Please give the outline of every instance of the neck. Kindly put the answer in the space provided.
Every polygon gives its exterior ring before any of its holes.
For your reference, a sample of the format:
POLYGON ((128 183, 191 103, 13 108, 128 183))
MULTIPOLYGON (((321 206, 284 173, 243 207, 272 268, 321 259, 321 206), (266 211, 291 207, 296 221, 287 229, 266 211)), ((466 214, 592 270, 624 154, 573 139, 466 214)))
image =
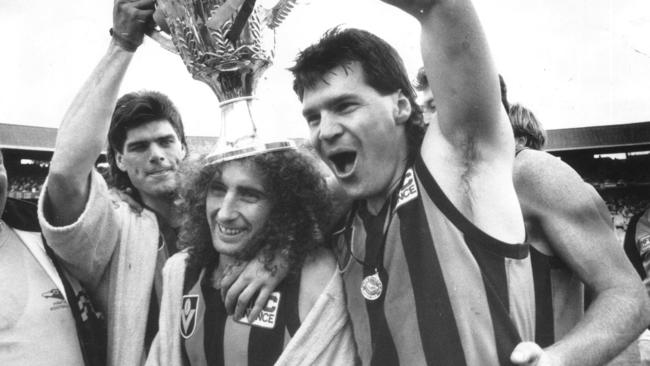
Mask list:
POLYGON ((238 260, 231 256, 219 253, 218 264, 212 275, 212 279, 213 287, 220 290, 220 284, 222 279, 229 269, 230 267, 240 264, 238 260))
POLYGON ((146 195, 142 195, 142 201, 146 207, 150 209, 155 212, 158 216, 165 220, 165 223, 172 227, 176 227, 180 226, 180 216, 177 211, 173 202, 173 197, 171 196, 163 198, 157 197, 151 197, 146 195))
POLYGON ((400 183, 404 173, 407 167, 407 161, 405 154, 404 157, 400 159, 397 164, 390 182, 386 189, 379 194, 366 199, 368 212, 374 215, 379 213, 387 199, 389 199, 394 190, 399 188, 400 183))

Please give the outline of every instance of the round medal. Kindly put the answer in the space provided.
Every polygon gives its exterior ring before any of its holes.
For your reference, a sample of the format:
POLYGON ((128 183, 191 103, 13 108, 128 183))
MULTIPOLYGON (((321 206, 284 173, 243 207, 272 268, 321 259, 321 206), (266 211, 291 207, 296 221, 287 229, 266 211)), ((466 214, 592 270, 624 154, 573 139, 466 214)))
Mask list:
POLYGON ((361 292, 364 298, 371 301, 378 299, 382 295, 383 285, 377 271, 372 275, 368 276, 364 278, 361 284, 361 292))

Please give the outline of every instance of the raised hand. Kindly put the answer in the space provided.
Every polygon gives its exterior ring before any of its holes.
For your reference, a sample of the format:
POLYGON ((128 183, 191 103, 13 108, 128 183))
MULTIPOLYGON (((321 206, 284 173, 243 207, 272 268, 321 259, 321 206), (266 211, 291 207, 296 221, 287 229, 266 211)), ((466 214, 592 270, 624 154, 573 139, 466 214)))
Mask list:
POLYGON ((113 27, 110 32, 117 44, 124 49, 132 52, 136 50, 138 46, 142 44, 144 35, 149 30, 153 27, 154 0, 116 0, 114 4, 113 15, 113 27))

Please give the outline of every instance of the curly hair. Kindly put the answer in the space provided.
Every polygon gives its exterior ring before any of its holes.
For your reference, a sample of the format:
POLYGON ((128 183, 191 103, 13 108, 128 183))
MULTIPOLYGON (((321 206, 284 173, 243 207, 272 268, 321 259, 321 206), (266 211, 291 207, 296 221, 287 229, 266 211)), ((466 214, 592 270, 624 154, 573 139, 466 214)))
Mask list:
MULTIPOLYGON (((276 254, 280 252, 287 256, 290 273, 296 273, 302 265, 307 254, 325 243, 324 229, 329 221, 331 209, 330 198, 323 178, 305 156, 295 150, 287 150, 261 154, 246 158, 263 176, 263 182, 266 192, 273 202, 268 220, 260 231, 237 257, 243 260, 249 260, 261 253, 260 258, 268 269, 276 254)), ((182 168, 186 177, 185 184, 181 190, 180 208, 183 215, 183 221, 179 236, 178 248, 187 250, 189 255, 188 266, 194 269, 205 267, 218 259, 218 254, 213 246, 208 220, 206 216, 206 199, 209 186, 212 180, 221 174, 223 164, 203 166, 201 159, 185 162, 182 168)))

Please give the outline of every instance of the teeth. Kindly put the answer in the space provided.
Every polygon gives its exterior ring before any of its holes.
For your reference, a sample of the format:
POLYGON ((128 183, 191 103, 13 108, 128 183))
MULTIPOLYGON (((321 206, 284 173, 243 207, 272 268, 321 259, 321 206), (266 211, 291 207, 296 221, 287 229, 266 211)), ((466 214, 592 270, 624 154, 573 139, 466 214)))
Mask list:
POLYGON ((218 225, 220 232, 221 232, 227 235, 237 235, 244 231, 243 229, 231 228, 223 226, 220 224, 218 224, 218 225))

